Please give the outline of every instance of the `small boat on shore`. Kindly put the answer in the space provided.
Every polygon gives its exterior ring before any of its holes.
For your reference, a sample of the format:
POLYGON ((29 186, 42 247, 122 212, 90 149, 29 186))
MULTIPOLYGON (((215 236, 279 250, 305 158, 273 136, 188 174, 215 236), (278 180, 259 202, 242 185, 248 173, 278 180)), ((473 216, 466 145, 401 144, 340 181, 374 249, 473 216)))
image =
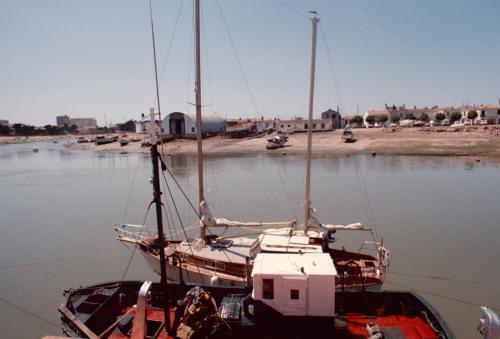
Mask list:
POLYGON ((341 137, 344 142, 347 143, 355 142, 357 140, 355 136, 353 131, 349 128, 345 128, 341 137))
POLYGON ((77 143, 86 143, 90 141, 86 138, 82 136, 80 136, 79 138, 78 136, 77 143))
POLYGON ((126 139, 122 139, 121 141, 120 139, 120 144, 122 147, 128 145, 130 141, 126 139))
POLYGON ((288 141, 288 137, 286 136, 274 136, 273 138, 267 139, 266 149, 275 149, 284 147, 285 143, 289 142, 288 141))
POLYGON ((110 136, 97 136, 95 140, 95 143, 97 146, 106 144, 111 143, 117 141, 114 137, 110 136))

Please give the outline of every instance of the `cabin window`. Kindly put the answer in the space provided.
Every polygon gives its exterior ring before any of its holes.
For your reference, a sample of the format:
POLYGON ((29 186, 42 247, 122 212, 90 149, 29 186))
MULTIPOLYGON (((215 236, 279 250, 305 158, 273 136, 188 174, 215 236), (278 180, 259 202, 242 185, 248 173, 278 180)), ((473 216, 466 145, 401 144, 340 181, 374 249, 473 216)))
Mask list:
POLYGON ((313 123, 313 129, 316 129, 316 123, 313 123))
POLYGON ((204 260, 203 263, 204 266, 209 267, 215 268, 216 267, 216 263, 214 261, 208 260, 204 260))
POLYGON ((292 127, 290 126, 292 125, 288 125, 288 128, 292 127))
POLYGON ((297 289, 291 289, 290 292, 290 299, 293 300, 299 300, 299 290, 297 289))
POLYGON ((284 125, 281 125, 281 128, 284 128, 284 125))
POLYGON ((500 110, 497 110, 497 115, 500 115, 500 110))
POLYGON ((485 117, 485 110, 482 110, 481 113, 480 117, 482 118, 485 117))
POLYGON ((263 279, 262 291, 263 293, 262 294, 264 299, 273 299, 274 297, 274 280, 272 279, 263 279))
POLYGON ((192 127, 191 129, 191 133, 192 131, 194 134, 195 130, 195 127, 192 127))
POLYGON ((321 129, 325 129, 325 123, 321 123, 321 129))
POLYGON ((215 268, 221 270, 225 270, 225 263, 223 262, 215 262, 215 268))
POLYGON ((304 124, 304 129, 308 129, 308 124, 304 124))

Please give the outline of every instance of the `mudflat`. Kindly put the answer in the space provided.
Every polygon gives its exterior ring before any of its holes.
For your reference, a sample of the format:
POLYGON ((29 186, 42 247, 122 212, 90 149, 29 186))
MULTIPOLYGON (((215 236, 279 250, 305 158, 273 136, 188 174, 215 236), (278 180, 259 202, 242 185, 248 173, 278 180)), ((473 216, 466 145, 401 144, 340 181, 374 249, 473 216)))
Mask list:
MULTIPOLYGON (((313 133, 313 154, 368 154, 372 153, 392 155, 452 156, 477 156, 500 157, 500 126, 491 125, 489 126, 404 128, 364 128, 354 129, 357 141, 353 143, 344 143, 341 138, 342 130, 313 133)), ((238 139, 230 139, 218 136, 203 139, 203 153, 221 155, 266 154, 301 154, 306 152, 307 146, 307 133, 301 133, 289 134, 289 141, 283 148, 272 150, 265 149, 266 141, 271 135, 238 139)), ((102 152, 109 152, 146 153, 150 151, 147 147, 141 147, 141 141, 131 142, 127 146, 122 146, 117 142, 97 146, 93 143, 75 143, 78 135, 53 137, 47 136, 27 137, 0 137, 0 143, 13 143, 70 139, 74 141, 68 147, 76 149, 91 150, 102 152)), ((161 147, 163 152, 167 154, 193 154, 197 152, 195 140, 180 139, 164 143, 161 147)), ((127 138, 148 141, 147 135, 127 133, 127 138)), ((114 133, 120 135, 124 133, 114 133)))

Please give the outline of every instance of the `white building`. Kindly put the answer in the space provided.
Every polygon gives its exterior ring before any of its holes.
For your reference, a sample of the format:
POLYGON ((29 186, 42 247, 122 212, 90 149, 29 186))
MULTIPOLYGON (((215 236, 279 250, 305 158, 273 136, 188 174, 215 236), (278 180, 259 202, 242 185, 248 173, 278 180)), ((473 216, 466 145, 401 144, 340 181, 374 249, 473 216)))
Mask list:
MULTIPOLYGON (((174 112, 167 115, 163 120, 162 125, 164 133, 169 137, 184 138, 196 138, 196 113, 190 113, 174 112)), ((204 136, 218 134, 224 132, 225 126, 224 119, 211 112, 202 112, 202 131, 204 136)))
POLYGON ((75 125, 80 129, 88 129, 97 128, 97 123, 95 118, 71 118, 70 121, 70 125, 75 125))
POLYGON ((275 119, 270 120, 268 119, 264 119, 260 120, 256 120, 255 122, 258 134, 259 133, 269 129, 273 129, 277 130, 278 129, 278 125, 280 121, 275 119))
POLYGON ((500 104, 494 104, 490 105, 480 105, 478 110, 477 108, 478 117, 477 119, 483 120, 487 120, 489 124, 490 123, 500 124, 500 104))
MULTIPOLYGON (((281 120, 277 121, 277 130, 284 133, 303 132, 308 132, 308 120, 306 119, 298 118, 293 120, 281 120)), ((312 119, 312 132, 321 131, 329 131, 333 130, 332 119, 312 119)))

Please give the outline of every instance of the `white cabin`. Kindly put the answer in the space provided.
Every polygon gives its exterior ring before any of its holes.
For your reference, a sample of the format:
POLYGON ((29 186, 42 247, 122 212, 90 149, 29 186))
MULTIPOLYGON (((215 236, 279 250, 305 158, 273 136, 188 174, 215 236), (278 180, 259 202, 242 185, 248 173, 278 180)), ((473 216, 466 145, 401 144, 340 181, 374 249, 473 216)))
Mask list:
POLYGON ((253 284, 252 298, 265 304, 285 316, 333 317, 335 313, 335 278, 337 274, 334 264, 329 254, 323 253, 287 254, 261 253, 256 256, 252 272, 253 284))

